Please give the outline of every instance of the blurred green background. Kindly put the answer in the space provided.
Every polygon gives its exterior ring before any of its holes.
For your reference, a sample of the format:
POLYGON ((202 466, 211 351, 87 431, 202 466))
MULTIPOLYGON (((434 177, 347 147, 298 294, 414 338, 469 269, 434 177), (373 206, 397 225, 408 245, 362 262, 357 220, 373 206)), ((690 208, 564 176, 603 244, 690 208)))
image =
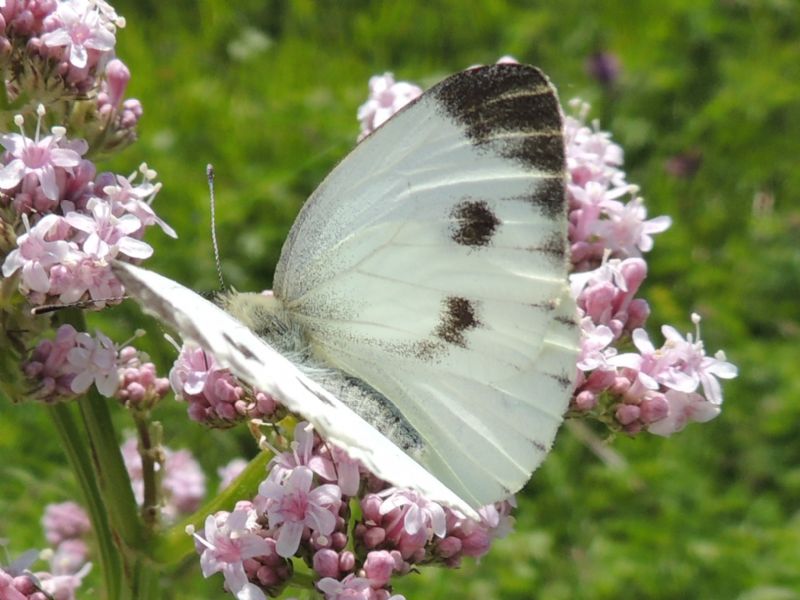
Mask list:
MULTIPOLYGON (((740 378, 726 384, 723 415, 665 440, 653 436, 619 437, 610 446, 619 459, 610 466, 566 428, 560 435, 554 451, 520 497, 517 530, 478 564, 467 561, 459 571, 432 570, 397 580, 396 590, 410 598, 520 599, 719 598, 782 600, 800 598, 800 208, 800 7, 794 0, 671 0, 616 3, 434 0, 394 2, 116 0, 129 25, 118 33, 118 54, 133 71, 129 93, 145 104, 139 142, 101 167, 129 174, 144 160, 157 170, 164 185, 154 207, 181 235, 176 243, 155 231, 147 238, 157 249, 148 266, 202 291, 217 286, 209 230, 205 164, 213 163, 217 172, 218 223, 223 269, 229 284, 243 290, 267 289, 285 235, 306 196, 354 144, 358 129, 354 111, 366 97, 368 76, 386 71, 426 87, 452 72, 508 54, 546 70, 565 101, 577 95, 593 104, 593 114, 625 149, 628 180, 640 185, 651 215, 669 214, 675 222, 648 256, 650 275, 642 293, 654 309, 648 329, 658 341, 661 322, 690 331, 690 311, 701 312, 707 352, 723 348, 740 369, 740 378), (620 63, 619 77, 609 86, 587 72, 587 60, 597 52, 612 53, 620 63)), ((44 544, 38 522, 44 503, 78 496, 53 430, 37 406, 0 407, 0 533, 15 551, 44 544)), ((244 432, 210 433, 187 421, 183 405, 169 401, 160 412, 170 447, 192 446, 210 476, 233 455, 253 451, 244 432)), ((220 576, 201 582, 197 567, 171 588, 173 598, 224 598, 220 576)), ((121 342, 143 320, 132 305, 95 319, 121 342)), ((171 356, 151 321, 144 343, 166 370, 171 356)))

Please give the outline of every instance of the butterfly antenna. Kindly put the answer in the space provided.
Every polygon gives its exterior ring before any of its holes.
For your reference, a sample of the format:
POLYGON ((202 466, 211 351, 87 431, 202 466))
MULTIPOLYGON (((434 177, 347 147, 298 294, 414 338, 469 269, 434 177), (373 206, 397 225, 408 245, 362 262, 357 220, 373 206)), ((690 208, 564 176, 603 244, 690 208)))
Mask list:
POLYGON ((224 290, 225 286, 221 266, 219 250, 216 233, 215 206, 214 179, 214 169, 212 165, 208 163, 206 170, 210 196, 211 230, 212 242, 216 267, 220 286, 220 290, 224 290))

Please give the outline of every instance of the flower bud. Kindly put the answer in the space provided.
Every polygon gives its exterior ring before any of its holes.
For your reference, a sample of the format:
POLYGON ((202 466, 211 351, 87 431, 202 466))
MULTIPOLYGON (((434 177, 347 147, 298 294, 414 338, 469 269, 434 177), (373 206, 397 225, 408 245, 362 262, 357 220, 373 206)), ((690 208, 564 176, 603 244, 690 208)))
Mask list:
POLYGON ((339 555, 334 551, 330 549, 321 549, 314 554, 313 559, 313 570, 321 577, 330 577, 338 579, 339 575, 339 555))
POLYGON ((126 65, 120 60, 115 58, 108 63, 106 67, 106 76, 108 87, 108 94, 110 104, 115 107, 119 106, 125 93, 129 81, 131 76, 130 72, 126 65))
POLYGON ((638 406, 629 404, 622 404, 617 407, 615 414, 617 421, 624 426, 629 425, 639 420, 640 416, 640 409, 638 406))
POLYGON ((348 551, 342 551, 339 556, 339 569, 346 572, 351 571, 355 568, 355 556, 352 552, 348 551))
POLYGON ((372 551, 367 556, 364 566, 365 575, 370 581, 372 587, 382 587, 388 584, 395 567, 395 561, 391 554, 387 551, 372 551))

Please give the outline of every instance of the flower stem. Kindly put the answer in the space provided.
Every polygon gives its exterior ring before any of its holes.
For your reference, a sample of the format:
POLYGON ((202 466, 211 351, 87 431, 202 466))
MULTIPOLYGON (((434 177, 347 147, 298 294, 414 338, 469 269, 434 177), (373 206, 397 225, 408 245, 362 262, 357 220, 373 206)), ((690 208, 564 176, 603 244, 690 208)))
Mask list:
POLYGON ((136 425, 138 440, 138 447, 142 462, 142 473, 144 493, 141 511, 142 519, 146 528, 150 531, 154 530, 158 524, 160 505, 159 496, 160 484, 156 464, 162 461, 158 458, 161 454, 160 442, 160 427, 156 424, 151 425, 158 429, 155 435, 151 435, 151 426, 148 413, 134 412, 133 417, 136 425))
POLYGON ((96 481, 89 450, 78 428, 70 408, 64 404, 48 405, 48 411, 60 438, 62 446, 80 487, 88 510, 98 545, 101 567, 105 581, 105 586, 109 600, 116 600, 120 597, 119 592, 121 584, 121 568, 118 552, 114 545, 105 504, 96 481))

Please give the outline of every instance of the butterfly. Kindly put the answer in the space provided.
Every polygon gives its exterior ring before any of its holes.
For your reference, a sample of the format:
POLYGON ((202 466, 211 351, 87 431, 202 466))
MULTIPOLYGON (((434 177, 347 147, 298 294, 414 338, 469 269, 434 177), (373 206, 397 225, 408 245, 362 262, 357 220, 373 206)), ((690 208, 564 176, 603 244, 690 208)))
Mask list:
POLYGON ((274 295, 246 294, 225 296, 222 308, 172 280, 138 267, 119 264, 114 269, 128 291, 145 309, 206 350, 243 381, 267 393, 312 424, 326 440, 342 448, 380 478, 475 517, 479 507, 518 492, 548 453, 573 391, 579 336, 575 306, 567 285, 568 256, 565 157, 562 117, 555 89, 539 69, 521 64, 500 64, 461 71, 434 86, 364 139, 327 177, 302 208, 286 240, 274 277, 274 295))

